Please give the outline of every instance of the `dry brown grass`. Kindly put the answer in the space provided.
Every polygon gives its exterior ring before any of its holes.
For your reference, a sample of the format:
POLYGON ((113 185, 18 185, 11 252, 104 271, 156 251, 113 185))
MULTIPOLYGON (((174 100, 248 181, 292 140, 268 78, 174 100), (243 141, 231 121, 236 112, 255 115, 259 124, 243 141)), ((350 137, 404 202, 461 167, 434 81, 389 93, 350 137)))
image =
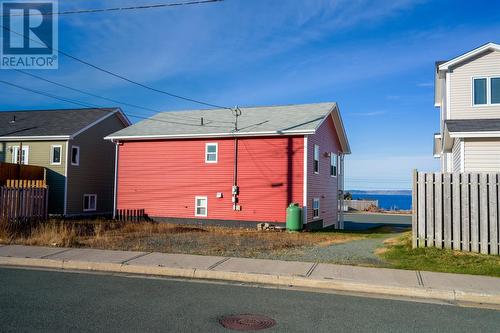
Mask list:
POLYGON ((51 221, 32 228, 24 233, 16 233, 0 232, 0 243, 68 247, 84 247, 104 249, 148 251, 210 255, 219 255, 251 257, 265 251, 270 252, 308 246, 327 246, 332 244, 365 238, 367 235, 336 232, 312 232, 290 233, 283 231, 258 231, 254 229, 242 229, 206 226, 194 226, 147 222, 137 223, 119 223, 111 221, 51 221))

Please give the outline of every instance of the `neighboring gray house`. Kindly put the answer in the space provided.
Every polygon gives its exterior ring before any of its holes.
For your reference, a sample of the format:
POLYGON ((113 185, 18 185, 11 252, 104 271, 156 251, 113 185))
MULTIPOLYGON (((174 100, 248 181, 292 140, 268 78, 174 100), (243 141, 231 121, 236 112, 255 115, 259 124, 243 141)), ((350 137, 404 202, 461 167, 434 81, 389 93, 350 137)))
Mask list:
POLYGON ((42 166, 47 169, 47 183, 49 187, 49 213, 68 216, 92 214, 111 214, 113 210, 113 201, 115 150, 114 144, 102 138, 127 126, 131 123, 119 108, 89 108, 82 109, 8 111, 0 112, 0 162, 42 166))
POLYGON ((446 172, 500 172, 500 44, 489 43, 467 53, 447 61, 436 63, 435 88, 435 106, 440 108, 440 132, 434 135, 434 156, 441 159, 441 171, 446 172))

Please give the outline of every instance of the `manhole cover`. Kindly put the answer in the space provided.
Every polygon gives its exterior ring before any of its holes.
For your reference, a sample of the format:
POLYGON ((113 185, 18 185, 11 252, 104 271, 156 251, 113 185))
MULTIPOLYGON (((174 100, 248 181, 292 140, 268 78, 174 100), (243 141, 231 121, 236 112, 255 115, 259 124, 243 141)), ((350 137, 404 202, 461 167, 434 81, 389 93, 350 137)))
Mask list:
POLYGON ((276 321, 271 318, 265 316, 248 314, 243 314, 239 315, 233 315, 224 317, 219 320, 220 323, 224 328, 242 331, 253 331, 266 329, 272 327, 276 325, 276 321))

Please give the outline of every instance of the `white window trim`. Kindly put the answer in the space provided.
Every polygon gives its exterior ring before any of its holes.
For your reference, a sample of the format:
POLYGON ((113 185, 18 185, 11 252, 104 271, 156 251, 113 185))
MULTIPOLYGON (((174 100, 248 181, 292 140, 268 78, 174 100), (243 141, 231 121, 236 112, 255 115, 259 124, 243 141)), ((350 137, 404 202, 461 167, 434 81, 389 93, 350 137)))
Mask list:
POLYGON ((500 75, 494 75, 490 76, 483 76, 471 77, 472 94, 471 99, 471 103, 472 107, 476 108, 493 107, 499 107, 500 103, 491 103, 491 79, 498 78, 500 79, 500 75), (486 99, 486 104, 475 104, 474 98, 475 96, 475 92, 474 81, 477 79, 486 79, 486 90, 487 94, 486 99))
MULTIPOLYGON (((20 146, 12 146, 12 157, 11 155, 12 163, 14 164, 18 164, 19 154, 18 156, 19 152, 20 146), (18 151, 16 158, 14 153, 15 149, 19 150, 18 151)), ((21 163, 23 165, 28 165, 29 163, 29 153, 30 147, 27 145, 22 145, 22 150, 25 150, 25 155, 26 159, 25 163, 22 163, 22 160, 21 163)), ((22 152, 21 155, 22 157, 22 152)))
POLYGON ((312 210, 313 214, 313 219, 319 219, 320 217, 320 199, 318 198, 313 198, 312 210), (314 209, 314 204, 317 200, 318 204, 318 216, 314 216, 314 212, 315 208, 314 209))
POLYGON ((96 211, 97 209, 97 194, 84 194, 83 197, 83 211, 85 212, 96 211), (89 205, 90 203, 90 197, 93 197, 91 196, 95 197, 95 207, 93 208, 85 209, 85 198, 88 197, 89 197, 89 205))
POLYGON ((208 215, 208 197, 206 196, 195 196, 195 216, 198 217, 207 217, 208 215), (206 204, 205 203, 204 209, 205 207, 205 214, 198 214, 198 208, 204 206, 198 206, 198 200, 200 199, 204 199, 206 204))
POLYGON ((63 154, 63 150, 62 145, 51 145, 50 156, 50 165, 60 165, 62 164, 63 154), (57 163, 53 161, 54 155, 54 148, 56 148, 56 147, 60 148, 60 161, 58 162, 57 163))
MULTIPOLYGON (((205 146, 205 163, 217 163, 218 161, 218 143, 217 143, 211 142, 213 143, 206 143, 205 146), (209 161, 208 158, 208 147, 211 146, 215 146, 216 148, 215 156, 215 160, 213 161, 209 161)), ((211 154, 213 154, 212 152, 211 154)))
POLYGON ((313 152, 313 170, 314 174, 319 174, 320 168, 320 158, 321 156, 320 149, 319 145, 315 144, 314 143, 313 152), (315 164, 316 161, 318 161, 318 171, 314 170, 315 164), (316 160, 316 147, 318 151, 318 159, 316 160))
POLYGON ((80 147, 78 146, 71 146, 71 155, 70 153, 71 165, 74 166, 79 166, 80 158, 80 147), (77 162, 75 163, 73 163, 73 149, 77 149, 77 162))
POLYGON ((334 167, 335 173, 333 174, 331 174, 331 169, 330 171, 330 175, 332 178, 336 178, 338 176, 339 172, 339 161, 338 154, 331 152, 330 155, 330 169, 333 165, 334 167), (332 157, 334 157, 335 164, 332 164, 332 157))

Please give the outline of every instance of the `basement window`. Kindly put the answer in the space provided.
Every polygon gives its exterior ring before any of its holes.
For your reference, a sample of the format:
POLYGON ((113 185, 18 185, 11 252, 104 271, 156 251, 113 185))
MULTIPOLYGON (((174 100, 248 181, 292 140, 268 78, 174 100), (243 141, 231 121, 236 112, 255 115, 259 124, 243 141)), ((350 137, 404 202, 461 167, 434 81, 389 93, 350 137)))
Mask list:
POLYGON ((207 217, 207 214, 208 198, 205 196, 196 196, 195 199, 195 216, 207 217))
POLYGON ((205 159, 205 163, 217 163, 218 159, 218 144, 216 143, 207 143, 206 146, 205 159))
POLYGON ((320 153, 319 151, 319 147, 318 145, 314 145, 314 150, 313 167, 314 173, 318 174, 319 172, 319 157, 320 153))
POLYGON ((319 218, 320 200, 319 198, 314 198, 313 201, 313 218, 319 218))
POLYGON ((338 170, 338 155, 334 153, 331 153, 330 156, 330 173, 332 177, 337 177, 338 170))
POLYGON ((71 155, 71 163, 73 166, 77 166, 79 165, 80 149, 78 146, 72 146, 71 155))
POLYGON ((62 146, 60 145, 52 145, 51 148, 50 164, 53 165, 61 165, 62 157, 62 146))
POLYGON ((96 207, 97 195, 95 194, 84 194, 83 211, 96 211, 96 207))

